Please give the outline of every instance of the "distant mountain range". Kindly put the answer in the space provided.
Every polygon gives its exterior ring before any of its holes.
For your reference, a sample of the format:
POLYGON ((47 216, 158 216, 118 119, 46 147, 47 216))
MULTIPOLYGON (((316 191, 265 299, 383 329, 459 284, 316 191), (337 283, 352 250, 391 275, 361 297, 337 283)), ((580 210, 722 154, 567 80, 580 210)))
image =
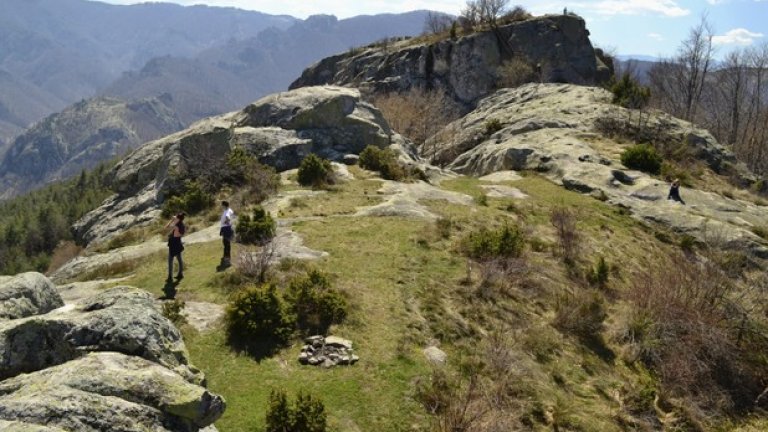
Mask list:
POLYGON ((0 195, 2 199, 54 180, 64 178, 137 146, 155 134, 134 132, 152 130, 174 132, 201 118, 237 109, 267 94, 283 90, 308 66, 326 56, 387 37, 415 35, 422 32, 428 12, 360 16, 342 20, 323 15, 301 20, 288 16, 276 16, 230 8, 149 3, 129 6, 120 6, 84 0, 0 0, 0 185, 6 188, 0 195), (160 109, 138 116, 128 108, 121 110, 111 108, 109 117, 89 117, 72 113, 95 112, 108 104, 128 107, 151 101, 160 109), (115 121, 123 132, 102 134, 101 130, 114 128, 115 121), (68 120, 59 121, 63 114, 68 120), (27 131, 36 122, 41 122, 27 131))
POLYGON ((140 68, 152 58, 165 55, 194 56, 205 50, 232 39, 247 39, 267 28, 287 28, 299 20, 286 16, 275 16, 230 8, 218 8, 201 6, 185 7, 169 4, 151 3, 128 6, 119 6, 83 0, 1 0, 0 5, 0 140, 6 141, 33 122, 74 102, 93 96, 127 71, 140 68), (19 98, 16 93, 23 92, 31 97, 19 98), (24 90, 8 91, 15 88, 24 90))

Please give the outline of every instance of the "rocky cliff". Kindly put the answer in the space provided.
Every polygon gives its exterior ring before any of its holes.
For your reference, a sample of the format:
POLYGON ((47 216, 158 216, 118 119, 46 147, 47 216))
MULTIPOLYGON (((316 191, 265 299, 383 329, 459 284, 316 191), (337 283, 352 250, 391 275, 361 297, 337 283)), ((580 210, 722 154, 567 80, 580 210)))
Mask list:
POLYGON ((393 131, 376 108, 362 100, 358 90, 335 87, 311 87, 268 96, 239 111, 200 121, 185 130, 146 144, 119 163, 113 173, 116 194, 76 224, 74 228, 79 238, 87 243, 95 239, 103 240, 121 229, 150 221, 157 217, 164 198, 183 180, 196 178, 202 169, 208 169, 225 159, 232 148, 238 145, 257 157, 261 162, 281 171, 297 168, 303 158, 311 152, 332 160, 341 160, 345 154, 358 154, 369 144, 384 148, 389 145, 406 146, 405 140, 393 131))
POLYGON ((167 104, 168 100, 161 98, 146 99, 134 102, 127 102, 112 98, 97 98, 75 104, 61 112, 50 116, 37 124, 14 140, 0 162, 0 184, 2 188, 0 199, 5 199, 52 181, 61 180, 74 176, 84 169, 90 169, 103 162, 124 154, 145 142, 179 130, 184 127, 167 104))
POLYGON ((301 77, 292 83, 290 88, 328 84, 366 88, 376 92, 399 91, 415 87, 444 89, 466 107, 472 107, 478 100, 494 91, 497 87, 499 66, 512 59, 520 59, 531 64, 543 82, 562 82, 589 85, 608 80, 612 69, 601 61, 592 45, 583 19, 574 15, 548 15, 501 26, 494 31, 488 30, 457 38, 436 41, 409 39, 376 45, 327 58, 306 69, 301 77))
POLYGON ((55 286, 42 274, 28 273, 0 280, 0 410, 0 429, 15 431, 141 432, 149 430, 161 432, 195 432, 212 425, 225 410, 225 400, 205 389, 203 374, 189 364, 187 352, 180 332, 158 311, 150 294, 131 287, 117 287, 76 303, 65 305, 55 286))
MULTIPOLYGON (((600 88, 560 84, 529 84, 518 88, 501 90, 481 101, 476 110, 452 124, 425 144, 434 163, 466 175, 483 176, 497 171, 516 170, 536 171, 568 189, 590 194, 627 209, 637 218, 669 227, 675 231, 691 235, 702 241, 712 241, 714 237, 728 247, 749 251, 758 256, 768 259, 768 243, 753 232, 764 225, 768 212, 766 208, 746 199, 732 199, 715 192, 713 187, 683 188, 682 194, 687 206, 666 199, 669 186, 663 179, 628 169, 621 162, 620 155, 631 143, 604 135, 599 125, 601 119, 618 119, 623 122, 633 114, 636 120, 638 115, 611 103, 612 94, 600 88), (488 129, 489 121, 498 124, 497 130, 488 129)), ((754 181, 754 176, 738 163, 732 153, 716 141, 710 133, 691 124, 659 112, 648 113, 646 128, 657 133, 659 141, 681 143, 693 158, 706 164, 708 171, 727 175, 747 183, 754 181)))

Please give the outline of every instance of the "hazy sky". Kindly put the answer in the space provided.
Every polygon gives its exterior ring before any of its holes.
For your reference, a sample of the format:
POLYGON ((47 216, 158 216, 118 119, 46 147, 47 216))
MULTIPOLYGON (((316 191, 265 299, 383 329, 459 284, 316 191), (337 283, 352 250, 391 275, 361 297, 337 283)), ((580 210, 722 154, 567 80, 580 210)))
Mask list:
MULTIPOLYGON (((586 18, 593 42, 597 45, 615 49, 621 54, 669 55, 705 12, 714 26, 717 35, 715 39, 721 53, 736 47, 768 43, 768 0, 582 0, 573 2, 552 0, 518 0, 510 3, 520 4, 536 14, 562 12, 564 6, 586 18)), ((457 15, 465 0, 226 0, 169 0, 182 5, 205 4, 212 6, 229 6, 275 14, 286 14, 301 18, 320 13, 333 14, 342 18, 363 14, 372 14, 390 12, 401 12, 419 9, 439 10, 457 15)), ((117 4, 130 4, 144 2, 135 0, 102 0, 117 4)))

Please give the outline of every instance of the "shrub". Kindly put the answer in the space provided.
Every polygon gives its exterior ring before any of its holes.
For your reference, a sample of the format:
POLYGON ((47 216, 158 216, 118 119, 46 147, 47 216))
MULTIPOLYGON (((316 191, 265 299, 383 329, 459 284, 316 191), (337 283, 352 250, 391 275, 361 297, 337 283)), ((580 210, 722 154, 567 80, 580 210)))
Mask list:
POLYGON ((591 285, 596 286, 603 288, 607 284, 609 277, 610 272, 610 268, 603 257, 599 257, 597 264, 588 272, 587 277, 588 281, 591 285))
POLYGON ((641 85, 627 72, 622 75, 622 78, 611 85, 610 90, 613 94, 613 103, 629 109, 643 109, 648 103, 651 95, 650 88, 641 85))
POLYGON ((276 347, 283 346, 293 334, 295 322, 284 302, 277 292, 277 288, 273 285, 263 285, 248 288, 236 293, 226 310, 225 316, 226 330, 229 343, 237 348, 256 353, 272 353, 276 347))
POLYGON ((225 169, 226 173, 224 183, 236 186, 244 186, 247 190, 245 195, 251 202, 258 203, 262 201, 272 194, 276 192, 279 184, 279 177, 273 168, 259 163, 255 158, 240 147, 236 147, 228 155, 225 169))
POLYGON ((682 250, 689 253, 694 250, 696 244, 696 240, 693 236, 685 234, 680 238, 679 245, 682 250))
POLYGON ((165 218, 183 211, 188 214, 195 214, 214 206, 214 199, 213 195, 206 191, 198 181, 185 181, 183 192, 179 195, 172 196, 165 201, 162 214, 165 218))
POLYGON ((447 239, 450 237, 453 224, 452 219, 448 218, 441 217, 436 220, 435 225, 438 234, 440 238, 447 239))
POLYGON ((734 293, 736 286, 713 260, 690 260, 678 253, 635 274, 627 297, 633 309, 621 339, 633 349, 636 359, 658 375, 665 389, 674 394, 692 397, 703 409, 753 408, 757 395, 765 389, 758 383, 764 375, 764 360, 751 355, 756 352, 763 352, 766 343, 763 331, 752 332, 743 330, 757 323, 734 293))
POLYGON ((497 88, 513 88, 524 84, 539 81, 535 70, 527 59, 516 57, 501 64, 497 70, 497 88))
POLYGON ((185 302, 177 299, 174 300, 163 302, 162 307, 162 315, 171 321, 172 323, 178 327, 187 323, 186 317, 183 313, 185 306, 185 302))
POLYGON ((299 393, 294 404, 290 404, 286 395, 282 390, 273 390, 270 395, 269 404, 266 415, 266 432, 327 432, 327 417, 324 404, 319 400, 308 394, 299 393))
POLYGON ((331 163, 327 160, 320 157, 312 153, 303 159, 298 170, 298 183, 304 186, 310 186, 314 188, 321 188, 335 183, 336 181, 334 172, 331 163))
POLYGON ((550 222, 555 228, 557 234, 560 253, 565 263, 571 264, 575 262, 580 248, 580 241, 581 237, 578 232, 577 227, 576 215, 573 211, 566 207, 557 207, 552 209, 550 217, 550 222))
POLYGON ((500 120, 496 119, 489 119, 484 123, 485 133, 487 135, 491 135, 503 129, 503 125, 500 120))
POLYGON ((477 195, 476 195, 474 200, 477 205, 484 206, 488 206, 488 197, 486 193, 481 193, 477 195))
POLYGON ((275 236, 276 228, 276 223, 269 213, 260 206, 256 206, 252 212, 252 216, 247 214, 242 215, 239 219, 237 226, 238 239, 243 243, 248 244, 258 244, 262 245, 268 242, 275 236))
POLYGON ((565 296, 559 303, 556 312, 554 326, 564 332, 572 334, 583 340, 591 341, 601 338, 600 334, 607 314, 604 297, 598 292, 591 290, 587 291, 578 291, 572 296, 565 296))
POLYGON ((286 293, 286 300, 289 306, 289 310, 294 314, 298 328, 305 334, 326 334, 331 325, 340 323, 347 317, 347 301, 341 293, 333 289, 326 275, 313 269, 305 276, 294 279, 290 284, 286 293))
POLYGON ((652 174, 659 174, 660 172, 663 160, 654 147, 647 144, 640 144, 638 145, 634 145, 625 150, 621 155, 621 162, 629 168, 634 169, 652 174))
POLYGON ((516 258, 521 256, 524 248, 524 236, 522 231, 517 225, 506 225, 500 229, 495 231, 484 228, 469 234, 468 238, 465 238, 463 248, 466 254, 472 258, 482 260, 488 260, 496 258, 516 258))
POLYGON ((407 176, 406 170, 401 166, 395 153, 390 149, 381 149, 375 146, 369 145, 360 153, 359 160, 359 165, 366 169, 379 172, 384 179, 397 181, 402 180, 407 176))

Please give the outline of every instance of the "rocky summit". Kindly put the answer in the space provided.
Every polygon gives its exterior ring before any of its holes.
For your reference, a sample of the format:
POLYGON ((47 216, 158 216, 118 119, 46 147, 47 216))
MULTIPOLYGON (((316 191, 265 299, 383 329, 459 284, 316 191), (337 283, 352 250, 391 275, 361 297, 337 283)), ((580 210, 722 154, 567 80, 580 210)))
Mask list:
POLYGON ((297 168, 304 157, 312 152, 332 160, 342 160, 346 154, 357 154, 370 144, 381 148, 391 145, 407 146, 406 141, 389 127, 377 108, 362 100, 359 90, 326 86, 300 89, 268 96, 239 111, 200 121, 185 130, 146 144, 120 162, 114 170, 114 188, 118 193, 77 223, 74 228, 79 238, 86 242, 105 239, 117 231, 153 220, 159 213, 160 205, 171 190, 186 179, 193 179, 219 161, 224 161, 232 148, 239 147, 258 157, 259 161, 281 171, 297 168))
POLYGON ((225 410, 225 400, 205 389, 203 374, 191 365, 180 332, 157 310, 149 293, 130 287, 117 287, 76 303, 65 305, 52 283, 42 274, 28 273, 0 281, 3 317, 0 324, 0 429, 15 431, 55 431, 72 430, 87 432, 124 431, 194 432, 209 427, 225 410))
POLYGON ((435 41, 431 39, 408 39, 380 44, 326 58, 305 70, 301 77, 291 84, 291 88, 330 84, 363 88, 375 92, 403 91, 413 88, 435 88, 444 90, 465 107, 471 107, 497 88, 499 66, 510 60, 517 59, 533 65, 542 82, 563 82, 587 85, 597 84, 609 80, 613 65, 591 44, 584 20, 576 15, 547 15, 500 26, 496 29, 478 32, 456 38, 447 38, 435 41))

